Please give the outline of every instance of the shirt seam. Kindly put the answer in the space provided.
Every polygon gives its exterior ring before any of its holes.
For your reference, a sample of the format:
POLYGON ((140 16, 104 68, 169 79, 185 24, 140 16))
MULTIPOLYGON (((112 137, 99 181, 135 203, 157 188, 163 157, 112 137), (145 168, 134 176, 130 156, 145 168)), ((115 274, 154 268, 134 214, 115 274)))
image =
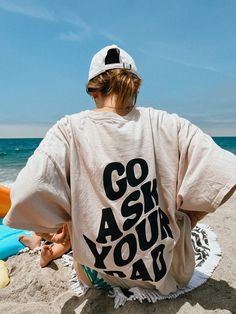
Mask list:
POLYGON ((53 157, 45 151, 39 148, 38 147, 37 152, 44 155, 51 161, 57 172, 62 180, 65 190, 66 188, 68 198, 70 202, 71 196, 70 198, 70 193, 68 193, 69 191, 68 192, 69 183, 67 187, 65 183, 64 182, 64 178, 67 176, 64 176, 53 157))
MULTIPOLYGON (((39 232, 48 233, 53 233, 57 231, 60 227, 59 226, 55 228, 49 228, 38 225, 30 224, 19 223, 15 224, 11 222, 11 220, 5 217, 3 220, 3 224, 9 227, 19 229, 29 230, 39 232), (33 226, 33 230, 32 229, 33 226)), ((63 225, 62 223, 61 227, 63 225)))
POLYGON ((220 206, 223 199, 230 191, 236 184, 236 179, 234 176, 219 192, 216 196, 212 202, 212 205, 214 209, 215 209, 220 206))

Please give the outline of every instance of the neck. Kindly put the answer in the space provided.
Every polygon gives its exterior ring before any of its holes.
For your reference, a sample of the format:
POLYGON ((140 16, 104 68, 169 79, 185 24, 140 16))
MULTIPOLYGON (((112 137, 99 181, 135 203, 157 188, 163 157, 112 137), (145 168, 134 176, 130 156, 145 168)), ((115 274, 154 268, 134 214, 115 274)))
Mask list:
POLYGON ((100 97, 99 97, 95 100, 97 109, 108 108, 115 109, 116 107, 116 102, 117 96, 113 94, 114 95, 108 95, 110 96, 102 97, 100 94, 100 97))
POLYGON ((128 114, 133 108, 134 107, 130 108, 119 109, 112 107, 105 106, 101 108, 95 108, 94 111, 103 112, 114 112, 118 114, 119 115, 123 116, 128 114))
POLYGON ((105 97, 103 97, 100 95, 95 99, 96 107, 94 110, 96 111, 109 112, 115 112, 120 115, 125 115, 129 113, 133 108, 133 106, 128 106, 125 108, 116 108, 116 102, 117 96, 113 94, 105 97))

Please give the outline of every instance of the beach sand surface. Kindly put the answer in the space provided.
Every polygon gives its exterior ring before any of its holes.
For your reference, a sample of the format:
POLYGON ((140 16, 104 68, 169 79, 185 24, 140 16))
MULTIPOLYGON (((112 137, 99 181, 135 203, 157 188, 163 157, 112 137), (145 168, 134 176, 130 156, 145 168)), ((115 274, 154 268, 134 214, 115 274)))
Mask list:
POLYGON ((114 311, 113 304, 113 300, 107 296, 107 293, 99 290, 90 289, 85 296, 81 297, 76 296, 70 288, 71 268, 63 265, 61 259, 52 262, 49 266, 42 269, 39 266, 39 256, 26 253, 11 257, 7 261, 10 277, 10 284, 6 287, 0 290, 0 313, 7 314, 50 314, 65 313, 63 314, 86 313, 111 313, 124 314, 159 313, 163 314, 184 313, 236 313, 236 247, 235 243, 236 225, 236 195, 214 213, 207 216, 202 222, 211 226, 217 235, 222 251, 222 258, 217 268, 210 279, 203 285, 189 293, 172 300, 165 300, 152 304, 146 302, 142 304, 134 301, 125 303, 126 305, 114 311))

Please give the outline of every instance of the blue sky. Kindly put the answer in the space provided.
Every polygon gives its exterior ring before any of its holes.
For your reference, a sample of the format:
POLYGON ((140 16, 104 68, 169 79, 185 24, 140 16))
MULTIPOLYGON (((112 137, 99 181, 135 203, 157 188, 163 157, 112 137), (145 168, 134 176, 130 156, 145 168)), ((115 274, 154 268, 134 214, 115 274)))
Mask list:
POLYGON ((107 44, 117 44, 132 55, 143 79, 143 83, 137 105, 149 106, 176 113, 190 120, 211 135, 236 135, 236 4, 235 0, 122 0, 118 1, 106 0, 93 1, 65 0, 0 0, 0 137, 42 137, 52 124, 65 115, 93 108, 93 102, 85 91, 89 65, 92 55, 107 44))

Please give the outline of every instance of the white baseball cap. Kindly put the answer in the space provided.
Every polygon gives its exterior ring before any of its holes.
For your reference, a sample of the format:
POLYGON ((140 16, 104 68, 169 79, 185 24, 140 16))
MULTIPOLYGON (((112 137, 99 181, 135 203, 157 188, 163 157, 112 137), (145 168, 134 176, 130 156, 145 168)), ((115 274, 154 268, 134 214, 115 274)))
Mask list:
POLYGON ((105 47, 95 54, 92 59, 90 66, 88 80, 89 80, 110 69, 122 68, 130 70, 131 72, 135 74, 140 78, 140 77, 137 71, 137 68, 134 61, 130 55, 122 49, 115 45, 111 45, 105 47))

